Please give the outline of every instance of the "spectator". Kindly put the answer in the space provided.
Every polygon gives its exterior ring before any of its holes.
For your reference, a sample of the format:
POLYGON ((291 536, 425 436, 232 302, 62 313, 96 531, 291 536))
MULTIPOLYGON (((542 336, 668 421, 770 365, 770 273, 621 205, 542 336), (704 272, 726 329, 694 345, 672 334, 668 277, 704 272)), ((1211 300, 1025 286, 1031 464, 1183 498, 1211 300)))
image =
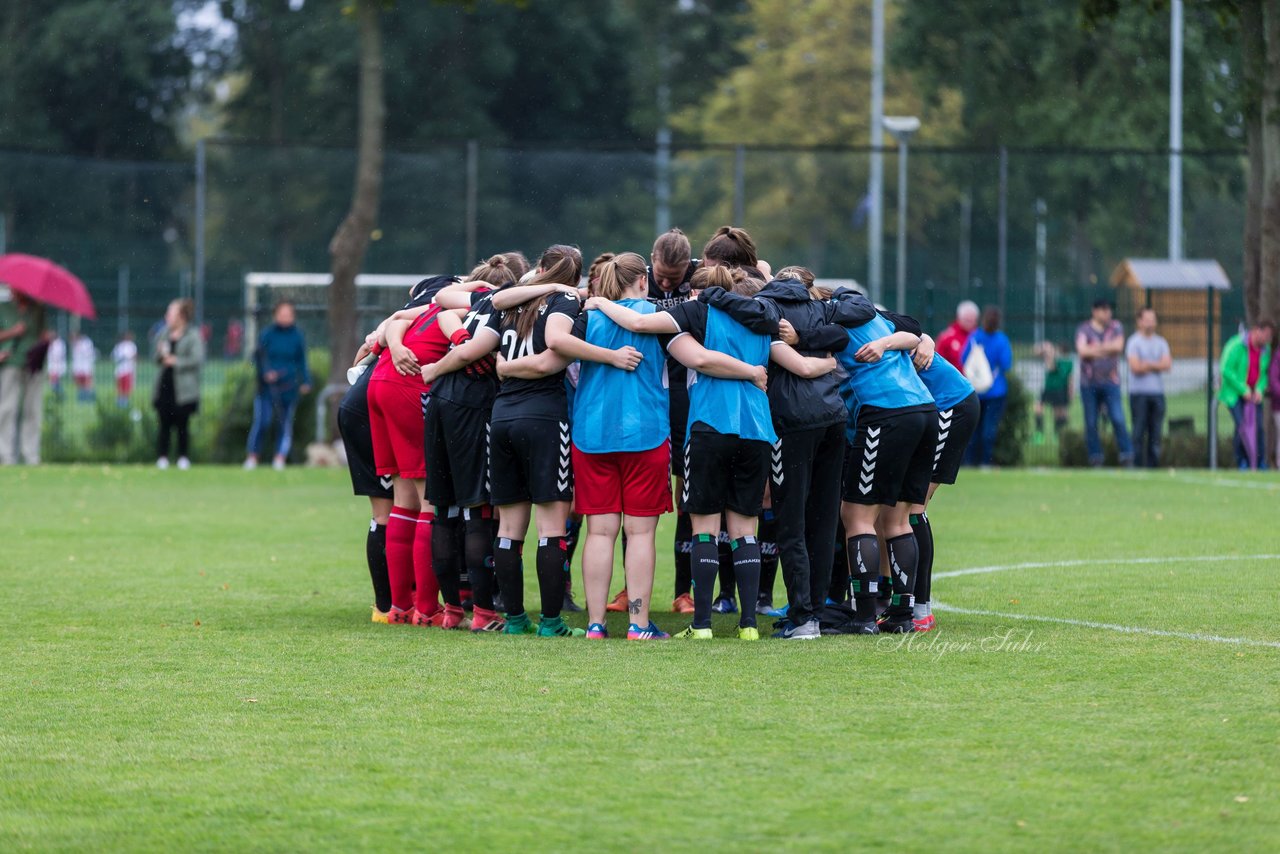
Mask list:
POLYGON ((43 307, 23 294, 14 292, 11 302, 0 302, 0 465, 14 465, 18 460, 18 451, 29 466, 39 464, 42 421, 43 363, 47 350, 43 326, 44 316, 43 307))
POLYGON ((979 316, 979 309, 976 303, 966 300, 957 305, 955 321, 939 335, 936 344, 936 354, 940 355, 963 373, 963 362, 962 355, 969 337, 978 326, 979 316))
POLYGON ((55 334, 50 343, 47 352, 47 373, 56 399, 61 400, 63 395, 62 380, 67 371, 67 350, 65 340, 55 334))
POLYGON ((1273 463, 1280 468, 1280 359, 1275 358, 1276 339, 1273 334, 1272 343, 1272 357, 1269 362, 1268 379, 1268 392, 1271 397, 1271 405, 1272 417, 1275 428, 1276 445, 1273 463))
POLYGON ((128 408, 134 386, 136 373, 137 348, 132 331, 125 330, 111 351, 111 357, 113 361, 117 395, 117 404, 119 408, 128 408))
POLYGON ((153 400, 159 419, 157 468, 168 469, 171 433, 176 431, 178 460, 177 467, 181 470, 189 469, 189 424, 191 416, 198 411, 200 394, 200 370, 204 357, 204 347, 198 331, 191 325, 195 307, 189 298, 171 301, 166 311, 164 328, 156 338, 154 348, 155 358, 161 369, 157 377, 153 400))
POLYGON ((228 359, 238 358, 241 354, 244 335, 244 325, 239 319, 233 319, 228 324, 225 335, 223 349, 224 357, 228 359))
POLYGON ((1153 308, 1143 308, 1137 315, 1136 324, 1137 330, 1128 340, 1125 352, 1130 371, 1129 390, 1130 411, 1133 427, 1133 441, 1136 465, 1154 468, 1159 466, 1162 430, 1166 407, 1162 375, 1172 368, 1171 350, 1166 339, 1156 333, 1157 317, 1153 308))
POLYGON ((94 370, 97 352, 91 339, 82 333, 76 332, 73 337, 71 356, 72 372, 77 389, 77 400, 82 403, 94 402, 94 370))
POLYGON ((294 305, 286 301, 277 304, 273 313, 273 324, 263 331, 255 355, 258 383, 258 389, 254 404, 253 422, 248 439, 245 469, 256 468, 267 433, 275 421, 279 423, 273 466, 276 470, 283 470, 290 449, 294 416, 299 398, 309 392, 311 382, 303 333, 297 328, 294 305))
POLYGON ((1094 301, 1090 320, 1080 325, 1076 333, 1075 346, 1080 359, 1080 386, 1085 422, 1086 442, 1090 466, 1098 467, 1104 463, 1104 456, 1098 429, 1099 409, 1104 408, 1113 426, 1119 451, 1121 465, 1132 466, 1133 460, 1132 446, 1125 422, 1121 398, 1118 358, 1125 346, 1123 325, 1114 319, 1112 305, 1106 298, 1094 301))
POLYGON ((1221 383, 1218 398, 1228 407, 1235 422, 1233 441, 1238 469, 1265 468, 1265 444, 1261 402, 1267 388, 1271 356, 1271 341, 1274 335, 1274 324, 1270 321, 1259 321, 1249 329, 1234 336, 1224 344, 1221 359, 1221 383), (1253 430, 1248 430, 1249 420, 1253 420, 1253 430))
POLYGON ((1047 404, 1052 410, 1055 437, 1060 440, 1068 418, 1068 410, 1070 399, 1070 380, 1074 367, 1073 360, 1062 354, 1066 351, 1053 343, 1046 341, 1036 347, 1035 354, 1044 361, 1044 383, 1041 395, 1036 403, 1034 412, 1035 422, 1035 433, 1032 441, 1038 445, 1044 443, 1044 409, 1047 404))
POLYGON ((983 313, 981 326, 969 335, 960 360, 962 366, 975 348, 981 347, 990 366, 993 380, 989 388, 978 393, 981 409, 979 425, 970 442, 967 457, 970 465, 990 466, 993 462, 994 449, 999 426, 1004 412, 1008 393, 1006 374, 1012 367, 1012 353, 1010 341, 1000 328, 1002 319, 1000 310, 995 306, 988 306, 983 313))

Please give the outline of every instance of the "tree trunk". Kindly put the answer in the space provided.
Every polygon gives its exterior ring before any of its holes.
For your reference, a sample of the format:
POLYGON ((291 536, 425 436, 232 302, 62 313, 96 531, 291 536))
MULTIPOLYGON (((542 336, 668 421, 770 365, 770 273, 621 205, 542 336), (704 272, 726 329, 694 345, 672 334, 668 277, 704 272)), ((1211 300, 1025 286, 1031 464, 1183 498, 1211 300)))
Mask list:
POLYGON ((329 289, 328 308, 331 364, 329 379, 330 384, 344 384, 346 370, 358 346, 358 325, 355 278, 360 269, 376 223, 382 182, 385 111, 383 84, 383 58, 380 28, 379 0, 357 0, 356 13, 358 19, 360 47, 358 153, 354 193, 351 208, 332 238, 330 246, 332 282, 329 289))
POLYGON ((1263 184, 1265 168, 1263 149, 1261 114, 1261 100, 1265 47, 1260 0, 1243 0, 1240 10, 1240 25, 1242 41, 1243 100, 1248 162, 1245 224, 1243 238, 1243 286, 1246 314, 1250 321, 1258 317, 1261 286, 1261 231, 1263 184))
POLYGON ((1261 4, 1265 45, 1263 83, 1260 120, 1263 169, 1261 211, 1258 318, 1274 319, 1280 309, 1280 2, 1270 0, 1261 4))

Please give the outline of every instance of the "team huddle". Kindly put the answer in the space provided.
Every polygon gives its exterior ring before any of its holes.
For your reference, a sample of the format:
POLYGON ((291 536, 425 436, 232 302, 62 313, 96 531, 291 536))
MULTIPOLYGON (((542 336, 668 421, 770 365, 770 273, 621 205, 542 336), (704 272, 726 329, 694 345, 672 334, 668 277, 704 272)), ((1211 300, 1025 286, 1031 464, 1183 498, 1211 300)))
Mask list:
POLYGON ((854 289, 826 289, 802 266, 771 272, 745 230, 722 226, 694 259, 689 241, 677 228, 659 236, 647 261, 636 253, 601 254, 582 283, 583 257, 576 247, 555 244, 544 252, 533 270, 520 252, 495 255, 463 277, 439 276, 417 283, 405 308, 383 321, 361 346, 338 417, 355 492, 372 502, 367 556, 375 594, 374 622, 552 637, 607 638, 606 611, 626 610, 633 641, 668 638, 652 617, 657 524, 678 495, 673 612, 692 616, 677 638, 710 639, 712 612, 739 612, 738 638, 759 639, 758 614, 775 616, 773 637, 800 640, 835 634, 927 631, 935 626, 929 605, 934 542, 926 509, 938 486, 953 483, 978 418, 978 397, 961 372, 939 357, 915 319, 881 310, 854 289), (571 600, 569 566, 580 541, 588 629, 569 628, 561 616, 571 600), (524 540, 532 517, 538 539, 534 556, 541 618, 531 621, 524 600, 524 540), (622 534, 625 588, 610 601, 615 547, 622 534), (780 563, 787 604, 774 610, 771 595, 780 563))

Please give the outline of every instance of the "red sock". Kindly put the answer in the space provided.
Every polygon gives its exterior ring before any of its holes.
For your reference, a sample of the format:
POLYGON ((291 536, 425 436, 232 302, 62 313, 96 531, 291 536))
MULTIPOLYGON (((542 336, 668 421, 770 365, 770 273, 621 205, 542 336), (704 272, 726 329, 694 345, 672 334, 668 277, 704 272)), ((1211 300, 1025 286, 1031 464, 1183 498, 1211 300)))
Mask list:
POLYGON ((424 510, 418 517, 414 536, 412 560, 414 577, 416 584, 414 595, 414 605, 417 611, 425 615, 432 615, 440 610, 439 597, 439 587, 433 566, 432 555, 432 534, 434 515, 432 511, 424 510))
POLYGON ((417 512, 396 506, 392 510, 386 528, 386 551, 388 575, 391 589, 392 606, 407 611, 413 607, 414 560, 414 545, 417 526, 417 512))

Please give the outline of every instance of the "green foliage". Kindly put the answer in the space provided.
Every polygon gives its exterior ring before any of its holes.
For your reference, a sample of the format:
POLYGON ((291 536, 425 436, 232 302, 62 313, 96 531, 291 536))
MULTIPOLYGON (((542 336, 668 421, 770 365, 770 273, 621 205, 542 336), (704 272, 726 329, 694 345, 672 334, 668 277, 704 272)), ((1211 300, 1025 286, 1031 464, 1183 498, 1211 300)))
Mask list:
MULTIPOLYGON (((254 396, 257 390, 256 374, 252 363, 241 362, 228 369, 225 380, 217 395, 203 402, 200 416, 205 422, 201 428, 202 436, 207 437, 200 445, 200 460, 215 463, 234 463, 244 459, 249 432, 252 425, 254 396)), ((297 463, 306 460, 306 446, 315 440, 315 419, 319 388, 314 388, 300 399, 295 415, 290 462, 297 463)), ((329 354, 325 350, 313 349, 308 354, 309 369, 317 382, 322 383, 329 371, 329 354)), ((268 457, 275 434, 274 430, 267 439, 268 457)))
MULTIPOLYGON (((1165 435, 1162 439, 1161 468, 1207 468, 1209 464, 1208 441, 1206 435, 1187 432, 1180 432, 1165 435)), ((1060 438, 1059 453, 1059 464, 1065 468, 1083 468, 1089 466, 1088 453, 1083 431, 1072 428, 1064 431, 1060 438)), ((1118 449, 1114 433, 1105 418, 1100 420, 1102 424, 1100 436, 1104 453, 1104 465, 1110 467, 1119 466, 1118 449)), ((1234 460, 1230 435, 1218 435, 1218 461, 1220 466, 1229 468, 1234 460)))
POLYGON ((993 451, 993 461, 995 465, 1003 467, 1014 467, 1023 465, 1026 447, 1031 431, 1031 414, 1033 406, 1032 396, 1018 377, 1014 373, 1005 374, 1008 390, 1005 409, 997 433, 996 442, 993 451))

